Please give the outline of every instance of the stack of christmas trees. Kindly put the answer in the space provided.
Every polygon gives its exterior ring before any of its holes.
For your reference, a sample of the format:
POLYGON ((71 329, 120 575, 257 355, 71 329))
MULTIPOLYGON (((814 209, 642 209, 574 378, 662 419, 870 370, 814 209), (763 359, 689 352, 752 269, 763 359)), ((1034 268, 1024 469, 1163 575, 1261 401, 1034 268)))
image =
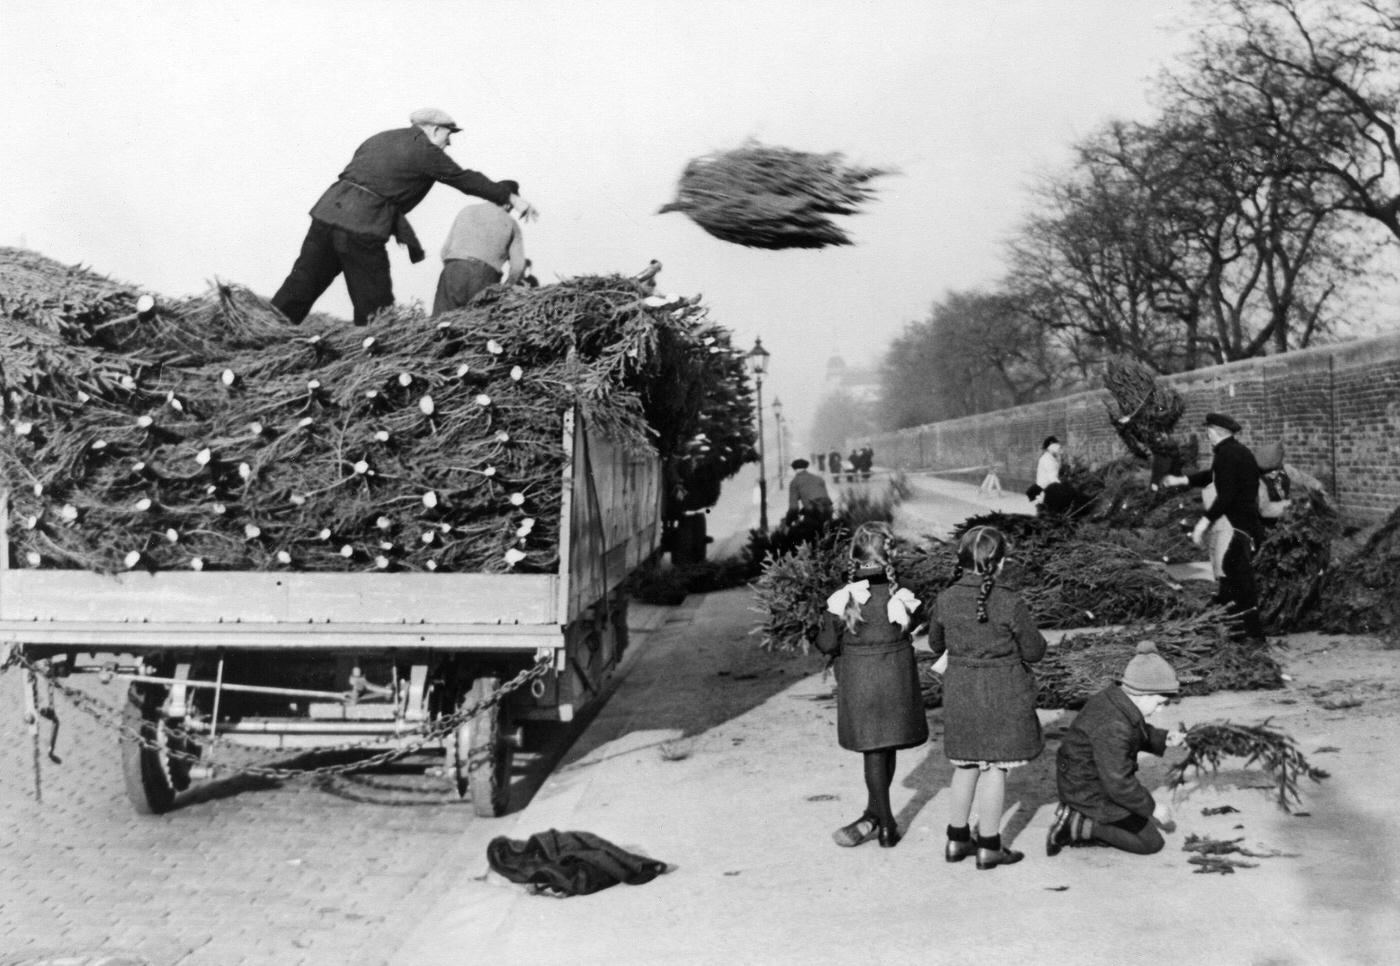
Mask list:
POLYGON ((201 297, 151 306, 135 288, 22 251, 0 248, 0 380, 4 420, 0 427, 0 484, 9 490, 11 566, 76 568, 108 572, 126 568, 469 571, 548 570, 556 567, 564 464, 563 414, 572 407, 591 427, 639 453, 670 457, 691 447, 702 432, 725 441, 712 456, 727 476, 748 457, 749 414, 740 358, 697 300, 664 299, 624 276, 584 277, 537 289, 493 289, 468 308, 430 319, 416 309, 391 308, 361 328, 319 315, 296 327, 251 291, 223 284, 201 297), (675 398, 730 400, 719 417, 672 403, 675 398))

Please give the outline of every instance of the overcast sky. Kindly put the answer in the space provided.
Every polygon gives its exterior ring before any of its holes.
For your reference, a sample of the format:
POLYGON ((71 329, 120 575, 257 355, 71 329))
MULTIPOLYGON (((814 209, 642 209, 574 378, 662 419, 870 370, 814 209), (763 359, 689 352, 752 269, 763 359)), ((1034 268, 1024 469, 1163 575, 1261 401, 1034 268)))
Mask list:
MULTIPOLYGON (((773 356, 768 395, 779 394, 799 434, 818 397, 827 358, 840 353, 851 364, 873 364, 891 338, 945 292, 993 284, 1002 273, 1001 243, 1027 210, 1027 188, 1067 162, 1069 145, 1112 116, 1148 117, 1147 80, 1183 45, 1186 0, 576 0, 512 4, 434 0, 181 0, 4 0, 0 5, 0 244, 26 246, 168 295, 196 294, 215 278, 238 282, 270 296, 288 271, 307 227, 307 211, 366 136, 405 124, 415 107, 440 106, 464 127, 448 151, 460 165, 516 181, 543 216, 526 227, 526 248, 542 280, 592 273, 637 272, 653 257, 663 262, 662 291, 704 295, 714 318, 733 328, 744 346, 760 335, 773 356), (854 162, 896 167, 867 214, 846 220, 857 244, 821 252, 764 252, 715 241, 678 213, 658 215, 688 158, 741 145, 747 139, 804 150, 844 152, 854 162)), ((432 302, 441 238, 467 197, 437 186, 411 218, 431 257, 414 267, 396 246, 391 254, 398 300, 432 302)), ((339 281, 316 307, 349 318, 349 301, 339 281)))

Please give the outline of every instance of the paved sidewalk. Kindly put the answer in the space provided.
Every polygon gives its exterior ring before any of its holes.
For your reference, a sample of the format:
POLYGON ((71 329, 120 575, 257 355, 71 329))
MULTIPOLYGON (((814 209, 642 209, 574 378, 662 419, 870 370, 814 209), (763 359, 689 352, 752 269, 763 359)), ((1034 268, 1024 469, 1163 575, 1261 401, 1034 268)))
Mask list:
MULTIPOLYGON (((464 962, 555 964, 1042 964, 1239 964, 1390 963, 1400 947, 1400 826, 1392 818, 1400 774, 1390 763, 1388 730, 1400 708, 1399 687, 1376 695, 1369 720, 1323 710, 1311 697, 1341 676, 1373 682, 1380 668, 1395 679, 1393 655, 1364 647, 1345 657, 1328 640, 1294 645, 1288 659, 1295 680, 1286 691, 1192 697, 1170 710, 1170 723, 1273 718, 1334 776, 1304 789, 1304 811, 1292 816, 1275 807, 1257 772, 1227 771, 1211 781, 1191 781, 1176 798, 1179 829, 1157 857, 1133 857, 1102 849, 1075 849, 1049 860, 1042 848, 1053 807, 1053 751, 1066 719, 1044 712, 1047 752, 1010 778, 1003 834, 1028 856, 1020 865, 984 872, 942 861, 949 767, 941 751, 941 711, 931 712, 932 742, 899 755, 894 802, 905 838, 895 849, 835 847, 829 833, 857 816, 865 804, 860 757, 836 746, 833 685, 817 658, 769 655, 758 649, 747 590, 689 598, 630 657, 612 697, 526 809, 496 822, 474 822, 460 851, 471 859, 388 962, 400 966, 464 962), (536 897, 488 872, 484 846, 494 834, 519 839, 550 828, 588 831, 674 866, 653 883, 564 900, 536 897), (1285 852, 1231 876, 1194 875, 1180 844, 1189 833, 1242 839, 1257 851, 1285 852), (1237 812, 1205 817, 1201 809, 1222 804, 1237 812)), ((1164 783, 1166 763, 1146 756, 1142 774, 1150 788, 1164 783)), ((975 503, 975 488, 940 482, 935 489, 964 504, 975 503)), ((953 504, 936 519, 964 511, 953 504)))
MULTIPOLYGON (((894 802, 906 837, 895 849, 834 847, 829 833, 860 813, 864 803, 860 756, 837 748, 832 685, 812 659, 768 656, 756 650, 745 591, 708 595, 650 639, 575 754, 517 816, 472 825, 471 861, 390 962, 398 966, 460 963, 468 952, 475 961, 543 964, 794 963, 1233 964, 1386 963, 1400 945, 1399 888, 1394 854, 1400 835, 1391 810, 1400 785, 1395 768, 1367 774, 1362 753, 1383 767, 1386 740, 1378 733, 1340 735, 1334 722, 1275 692, 1189 699, 1171 710, 1173 720, 1259 720, 1275 712, 1316 761, 1318 747, 1342 747, 1342 766, 1326 784, 1305 787, 1307 815, 1285 815, 1260 788, 1258 773, 1228 773, 1217 783, 1191 783, 1177 808, 1181 827, 1159 856, 1133 857, 1102 849, 1075 849, 1049 860, 1042 847, 1053 806, 1053 745, 1031 765, 1012 774, 1003 827, 1026 861, 987 872, 941 860, 949 768, 941 749, 941 712, 932 712, 933 741, 899 756, 894 802), (536 897, 488 872, 483 848, 495 833, 519 839, 550 828, 587 831, 672 864, 674 870, 649 884, 563 900, 536 897), (1180 843, 1192 831, 1290 853, 1231 876, 1195 876, 1180 843), (1227 803, 1238 813, 1205 818, 1200 809, 1227 803), (717 692, 718 710, 702 698, 717 692)), ((1149 756, 1143 764, 1148 786, 1162 784, 1166 766, 1149 756)), ((1057 736, 1065 721, 1045 712, 1047 735, 1057 736)))

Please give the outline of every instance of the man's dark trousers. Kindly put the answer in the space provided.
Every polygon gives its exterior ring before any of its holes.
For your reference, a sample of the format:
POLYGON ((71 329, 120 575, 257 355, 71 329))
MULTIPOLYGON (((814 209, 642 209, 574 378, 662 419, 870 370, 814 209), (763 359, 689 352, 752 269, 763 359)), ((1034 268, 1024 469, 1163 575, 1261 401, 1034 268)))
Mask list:
POLYGON ((1259 596, 1252 560, 1254 552, 1254 543, 1246 533, 1236 530, 1231 537, 1231 541, 1222 562, 1222 576, 1219 581, 1216 602, 1226 605, 1231 615, 1238 615, 1241 623, 1242 636, 1246 640, 1262 642, 1264 638, 1261 619, 1258 609, 1259 596))
POLYGON ((272 299, 272 304, 295 323, 303 322, 313 304, 342 272, 354 309, 354 324, 365 325, 374 313, 393 304, 394 300, 386 242, 366 235, 355 234, 313 219, 299 254, 289 275, 272 299))

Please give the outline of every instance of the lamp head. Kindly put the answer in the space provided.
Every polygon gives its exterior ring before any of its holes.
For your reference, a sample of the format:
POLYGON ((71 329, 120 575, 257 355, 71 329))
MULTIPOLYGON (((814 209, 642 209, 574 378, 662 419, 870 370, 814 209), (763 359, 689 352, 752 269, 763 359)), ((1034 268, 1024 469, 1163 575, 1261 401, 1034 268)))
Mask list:
POLYGON ((766 374, 770 353, 762 347, 761 338, 756 338, 754 346, 745 356, 745 362, 748 372, 755 377, 761 377, 766 374))

